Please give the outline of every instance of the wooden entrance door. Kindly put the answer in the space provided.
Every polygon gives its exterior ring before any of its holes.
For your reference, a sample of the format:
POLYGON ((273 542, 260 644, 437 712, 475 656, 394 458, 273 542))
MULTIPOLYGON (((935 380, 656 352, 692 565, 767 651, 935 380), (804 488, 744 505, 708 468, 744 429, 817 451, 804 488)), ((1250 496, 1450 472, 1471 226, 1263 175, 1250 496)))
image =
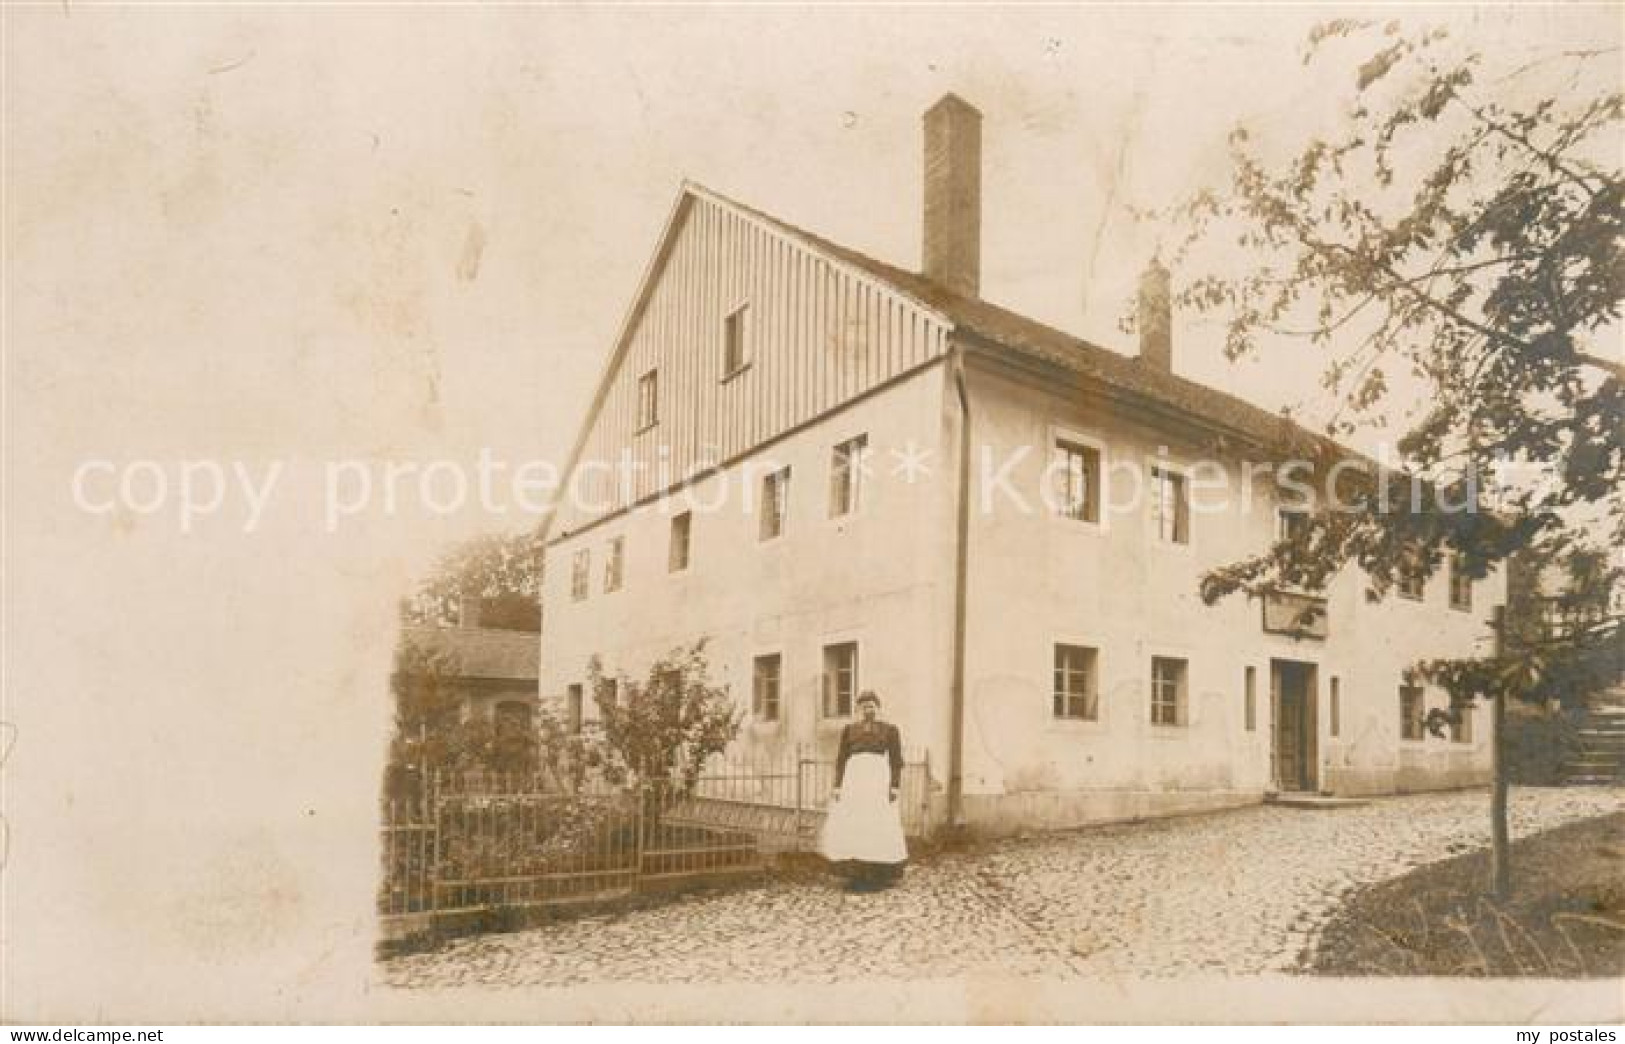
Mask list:
POLYGON ((1288 661, 1273 661, 1271 673, 1272 694, 1274 707, 1274 745, 1277 788, 1283 792, 1316 790, 1315 754, 1314 665, 1288 661))

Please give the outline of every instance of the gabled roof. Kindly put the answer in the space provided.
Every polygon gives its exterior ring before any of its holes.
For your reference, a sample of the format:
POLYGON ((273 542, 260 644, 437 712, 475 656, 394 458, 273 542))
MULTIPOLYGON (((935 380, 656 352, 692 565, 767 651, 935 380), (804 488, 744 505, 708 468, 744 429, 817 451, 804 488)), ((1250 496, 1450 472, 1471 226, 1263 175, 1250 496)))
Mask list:
POLYGON ((462 678, 535 682, 539 676, 539 635, 535 633, 488 628, 447 627, 408 625, 402 627, 401 644, 412 646, 426 653, 452 658, 456 666, 456 675, 462 678))
MULTIPOLYGON (((1359 456, 1355 452, 1245 400, 1099 346, 980 299, 963 297, 917 274, 886 263, 826 239, 690 181, 685 181, 672 207, 652 255, 622 323, 562 477, 567 487, 618 368, 693 202, 702 201, 725 208, 795 242, 834 265, 846 268, 901 296, 950 327, 972 350, 1009 354, 1070 371, 1109 394, 1127 398, 1270 448, 1311 446, 1341 456, 1359 456)), ((551 533, 552 515, 542 525, 544 539, 551 533)))
POLYGON ((1108 390, 1143 399, 1270 446, 1301 444, 1306 440, 1346 455, 1354 453, 1278 414, 1270 412, 1250 402, 1081 339, 981 299, 966 298, 915 273, 887 264, 693 184, 684 190, 750 216, 804 243, 809 248, 860 270, 948 320, 956 331, 984 342, 983 350, 1008 351, 1074 372, 1108 390))

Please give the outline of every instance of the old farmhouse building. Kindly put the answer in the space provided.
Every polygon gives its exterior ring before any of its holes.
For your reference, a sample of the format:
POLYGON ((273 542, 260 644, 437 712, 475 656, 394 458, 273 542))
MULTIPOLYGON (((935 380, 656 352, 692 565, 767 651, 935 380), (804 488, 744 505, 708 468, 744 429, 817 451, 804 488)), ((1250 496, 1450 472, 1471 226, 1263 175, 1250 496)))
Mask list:
POLYGON ((1448 705, 1443 691, 1407 685, 1402 672, 1420 656, 1464 654, 1488 642, 1488 616, 1504 595, 1497 576, 1475 581, 1446 569, 1370 604, 1362 576, 1342 575, 1326 591, 1204 605, 1196 582, 1205 571, 1264 550, 1293 517, 1272 481, 1251 482, 1245 463, 1280 445, 1287 420, 1173 373, 1167 273, 1154 263, 1144 280, 1137 356, 1105 350, 979 298, 981 115, 951 94, 924 115, 924 271, 915 274, 868 258, 691 184, 684 185, 612 353, 573 454, 567 496, 548 531, 541 693, 579 720, 594 713, 585 686, 588 658, 636 675, 672 647, 709 636, 714 667, 749 713, 738 744, 768 754, 801 746, 829 756, 859 690, 874 688, 910 747, 927 749, 938 794, 932 816, 986 830, 1069 825, 1257 802, 1278 791, 1354 795, 1468 785, 1488 778, 1490 715, 1468 716, 1442 738, 1422 729, 1426 710, 1448 705), (1199 510, 1197 480, 1225 509, 1199 510))

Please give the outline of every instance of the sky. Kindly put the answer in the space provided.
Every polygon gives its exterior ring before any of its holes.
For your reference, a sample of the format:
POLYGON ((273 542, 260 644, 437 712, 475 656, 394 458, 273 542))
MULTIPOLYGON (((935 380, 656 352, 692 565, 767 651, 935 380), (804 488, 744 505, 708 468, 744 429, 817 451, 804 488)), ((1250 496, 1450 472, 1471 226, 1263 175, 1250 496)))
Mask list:
MULTIPOLYGON (((335 1013, 355 998, 338 985, 371 941, 353 922, 373 883, 368 823, 389 712, 384 696, 395 600, 447 540, 524 517, 374 508, 326 527, 332 461, 374 477, 390 462, 563 459, 683 178, 884 260, 917 267, 920 237, 920 114, 947 90, 984 112, 983 296, 1076 334, 1127 351, 1118 322, 1158 238, 1130 209, 1164 205, 1224 177, 1224 137, 1239 120, 1285 142, 1337 120, 1349 85, 1300 62, 1308 26, 1340 9, 1274 6, 995 8, 92 7, 56 2, 4 10, 5 718, 19 729, 5 772, 12 851, 4 907, 13 937, 69 939, 4 972, 45 1004, 87 987, 135 1009, 185 971, 212 996, 264 1014, 298 998, 335 1013), (71 495, 84 462, 107 461, 98 491, 136 460, 151 461, 172 494, 151 511, 86 512, 71 495), (214 459, 274 492, 258 513, 241 483, 186 529, 172 498, 185 462, 214 459), (107 966, 78 967, 89 942, 107 966)), ((1375 12, 1417 24, 1441 19, 1497 53, 1620 42, 1617 7, 1435 8, 1407 5, 1375 12)), ((1320 360, 1286 352, 1232 367, 1219 356, 1216 328, 1179 318, 1174 368, 1272 407, 1300 404, 1314 420, 1320 360)))

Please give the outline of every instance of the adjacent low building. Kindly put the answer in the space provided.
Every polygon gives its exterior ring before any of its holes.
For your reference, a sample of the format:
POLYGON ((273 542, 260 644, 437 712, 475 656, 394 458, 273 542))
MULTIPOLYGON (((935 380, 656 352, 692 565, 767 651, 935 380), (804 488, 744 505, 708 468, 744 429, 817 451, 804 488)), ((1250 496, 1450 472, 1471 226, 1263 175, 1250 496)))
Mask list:
POLYGON ((577 721, 593 715, 585 684, 589 658, 635 675, 672 647, 709 637, 713 664, 748 712, 740 748, 769 755, 801 749, 828 757, 861 689, 876 689, 909 747, 926 751, 939 794, 933 817, 987 831, 1070 825, 1258 802, 1275 791, 1355 795, 1478 784, 1489 774, 1489 714, 1471 712, 1442 739, 1422 728, 1427 710, 1449 706, 1444 692, 1405 683, 1404 669, 1418 659, 1487 649, 1490 611, 1504 599, 1500 577, 1473 579, 1448 568, 1376 603, 1352 570, 1324 590, 1203 604, 1197 582, 1206 571, 1262 551, 1297 517, 1276 470, 1283 445, 1329 446, 1283 418, 1174 373, 1167 271, 1153 262, 1142 285, 1138 352, 1114 353, 979 298, 981 115, 951 94, 925 114, 924 271, 887 266, 693 184, 683 186, 592 402, 548 536, 541 692, 577 721))
POLYGON ((463 720, 486 719, 526 729, 533 727, 538 703, 539 653, 537 633, 474 626, 403 625, 400 638, 401 648, 422 654, 419 662, 432 663, 445 673, 439 681, 450 688, 458 698, 463 720))

